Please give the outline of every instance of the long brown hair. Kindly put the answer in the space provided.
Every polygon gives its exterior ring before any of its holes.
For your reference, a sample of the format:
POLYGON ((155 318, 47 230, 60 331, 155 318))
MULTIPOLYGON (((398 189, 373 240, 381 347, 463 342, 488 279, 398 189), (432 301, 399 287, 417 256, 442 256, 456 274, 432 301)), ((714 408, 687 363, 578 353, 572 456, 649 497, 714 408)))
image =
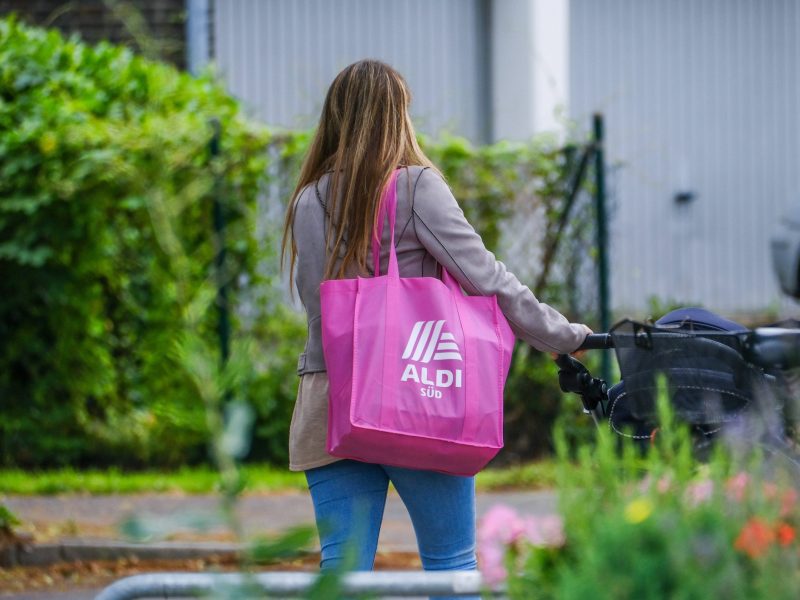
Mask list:
POLYGON ((343 277, 347 268, 354 263, 361 273, 366 273, 366 262, 378 213, 378 206, 382 191, 394 169, 401 165, 421 165, 435 168, 419 147, 409 114, 410 94, 402 76, 387 64, 374 60, 362 60, 347 67, 336 76, 327 93, 318 127, 302 167, 299 179, 287 211, 280 259, 283 265, 288 245, 291 251, 290 277, 293 277, 297 251, 292 229, 295 217, 295 205, 298 196, 307 185, 315 183, 325 172, 332 171, 327 191, 327 212, 326 238, 330 252, 324 275, 325 279, 343 277), (339 269, 334 268, 340 254, 342 259, 339 269))

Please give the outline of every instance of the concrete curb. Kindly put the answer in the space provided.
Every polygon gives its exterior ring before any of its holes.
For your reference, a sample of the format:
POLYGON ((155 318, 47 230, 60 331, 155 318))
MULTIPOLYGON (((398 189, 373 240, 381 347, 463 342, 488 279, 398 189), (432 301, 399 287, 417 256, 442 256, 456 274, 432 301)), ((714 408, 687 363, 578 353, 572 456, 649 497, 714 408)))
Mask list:
POLYGON ((118 541, 97 540, 97 541, 63 540, 57 543, 45 544, 19 544, 0 549, 0 569, 16 566, 28 566, 43 567, 62 562, 68 562, 128 559, 134 558, 142 560, 179 560, 218 557, 237 557, 244 548, 241 544, 218 542, 162 542, 141 544, 118 541))

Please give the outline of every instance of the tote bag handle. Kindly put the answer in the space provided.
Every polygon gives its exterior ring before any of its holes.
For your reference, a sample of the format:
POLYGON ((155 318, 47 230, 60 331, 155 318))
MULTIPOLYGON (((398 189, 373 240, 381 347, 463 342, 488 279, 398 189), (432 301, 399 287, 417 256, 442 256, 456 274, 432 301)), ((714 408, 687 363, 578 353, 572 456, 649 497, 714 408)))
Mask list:
MULTIPOLYGON (((387 274, 399 278, 399 271, 396 254, 395 242, 396 212, 397 200, 396 187, 397 177, 400 169, 396 169, 392 174, 384 189, 381 199, 377 221, 372 242, 373 268, 373 276, 377 277, 381 275, 380 264, 380 256, 384 224, 388 212, 390 232, 390 253, 387 274)), ((442 265, 442 281, 452 291, 461 293, 461 288, 449 272, 442 265)))
MULTIPOLYGON (((385 218, 388 212, 390 232, 390 252, 387 273, 389 280, 389 289, 387 297, 387 312, 392 315, 398 308, 394 305, 398 296, 390 288, 398 284, 400 277, 395 245, 397 195, 396 191, 399 168, 392 173, 383 193, 372 246, 373 255, 374 277, 380 277, 380 252, 385 218)), ((462 329, 466 333, 472 329, 472 324, 464 323, 459 300, 463 293, 458 283, 442 265, 442 281, 454 296, 454 303, 462 329)), ((476 417, 478 400, 468 395, 462 432, 469 436, 474 435, 477 426, 476 417)), ((397 379, 396 362, 387 355, 384 360, 384 373, 390 382, 397 379)), ((471 373, 477 372, 478 365, 474 363, 475 358, 465 349, 465 371, 471 373)), ((390 327, 386 339, 387 347, 392 348, 397 346, 397 331, 390 327)), ((387 402, 381 401, 380 424, 386 423, 388 418, 387 402)))

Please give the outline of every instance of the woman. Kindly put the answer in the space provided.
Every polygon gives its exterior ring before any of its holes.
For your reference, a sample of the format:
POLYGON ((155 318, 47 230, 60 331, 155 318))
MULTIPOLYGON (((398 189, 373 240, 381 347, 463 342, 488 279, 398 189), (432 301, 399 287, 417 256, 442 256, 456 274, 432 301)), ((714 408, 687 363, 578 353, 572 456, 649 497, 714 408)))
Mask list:
MULTIPOLYGON (((418 146, 408 111, 411 96, 401 75, 386 64, 371 59, 351 64, 337 76, 328 91, 319 124, 287 213, 282 253, 290 252, 292 273, 308 317, 308 341, 297 366, 301 379, 290 430, 290 469, 305 471, 320 532, 323 570, 340 566, 363 570, 372 569, 389 481, 393 484, 408 509, 414 526, 423 567, 427 570, 467 570, 475 568, 475 495, 473 478, 338 459, 325 453, 328 383, 321 342, 319 285, 325 279, 372 274, 371 244, 380 194, 392 171, 402 166, 397 181, 396 251, 401 277, 438 276, 438 265, 444 266, 470 295, 495 295, 516 336, 540 350, 562 353, 574 351, 590 331, 584 324, 573 324, 554 309, 541 302, 485 248, 479 236, 468 223, 443 178, 418 146)), ((380 263, 387 265, 390 231, 384 226, 380 263)))

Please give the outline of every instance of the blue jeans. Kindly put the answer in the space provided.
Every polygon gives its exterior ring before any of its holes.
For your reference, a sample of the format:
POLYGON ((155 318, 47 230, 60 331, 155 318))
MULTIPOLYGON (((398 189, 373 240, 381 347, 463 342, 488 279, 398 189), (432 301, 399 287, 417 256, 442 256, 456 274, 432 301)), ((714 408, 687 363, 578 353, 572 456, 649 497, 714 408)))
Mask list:
POLYGON ((321 569, 332 569, 343 566, 355 570, 371 570, 373 566, 389 483, 391 481, 408 510, 415 531, 421 562, 425 570, 475 570, 477 565, 475 550, 475 495, 474 478, 346 460, 305 471, 314 507, 321 546, 321 569))

